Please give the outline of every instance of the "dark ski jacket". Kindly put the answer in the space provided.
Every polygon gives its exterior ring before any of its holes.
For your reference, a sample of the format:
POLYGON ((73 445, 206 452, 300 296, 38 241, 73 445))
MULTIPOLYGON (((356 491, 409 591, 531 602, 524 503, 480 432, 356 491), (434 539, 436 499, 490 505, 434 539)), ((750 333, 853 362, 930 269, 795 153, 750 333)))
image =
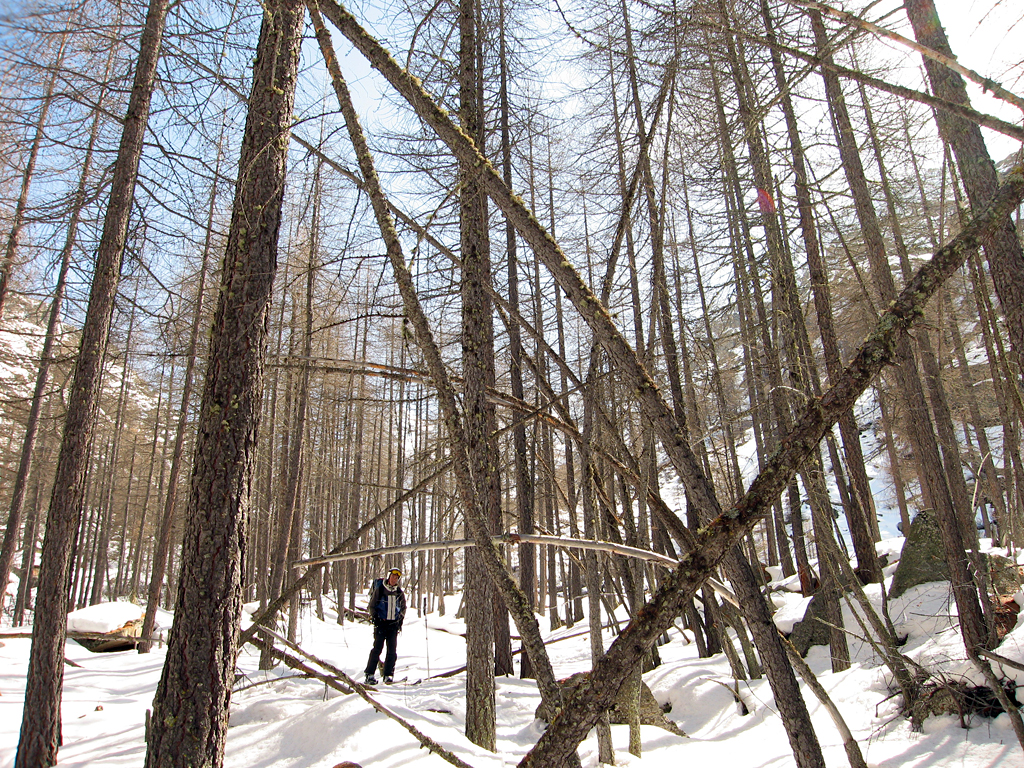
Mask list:
POLYGON ((392 590, 385 585, 382 579, 376 579, 373 585, 367 609, 372 621, 376 625, 388 622, 396 622, 400 628, 404 620, 406 605, 405 597, 401 587, 397 586, 392 590))

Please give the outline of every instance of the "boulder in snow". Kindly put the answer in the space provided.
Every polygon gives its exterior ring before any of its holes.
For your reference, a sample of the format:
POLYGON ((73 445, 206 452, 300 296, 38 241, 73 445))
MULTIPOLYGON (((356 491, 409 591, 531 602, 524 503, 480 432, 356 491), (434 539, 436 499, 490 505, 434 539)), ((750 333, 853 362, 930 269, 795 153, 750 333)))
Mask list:
POLYGON ((811 646, 816 645, 830 645, 830 629, 828 625, 820 621, 822 601, 815 595, 808 603, 802 619, 794 624, 789 639, 802 658, 806 656, 811 646))
POLYGON ((990 552, 983 555, 987 562, 989 573, 992 594, 998 596, 1013 595, 1021 589, 1022 579, 1020 568, 1011 559, 990 552))
POLYGON ((898 597, 912 587, 924 583, 949 580, 950 576, 943 549, 935 511, 930 509, 919 511, 912 521, 907 533, 899 563, 894 574, 889 593, 890 598, 898 597))

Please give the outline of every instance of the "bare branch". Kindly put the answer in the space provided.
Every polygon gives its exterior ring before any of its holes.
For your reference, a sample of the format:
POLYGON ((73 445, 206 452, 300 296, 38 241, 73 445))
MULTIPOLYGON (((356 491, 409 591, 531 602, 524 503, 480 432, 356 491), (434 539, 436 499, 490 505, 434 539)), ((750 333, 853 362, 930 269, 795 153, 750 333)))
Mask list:
MULTIPOLYGON (((645 560, 658 563, 668 567, 676 567, 678 560, 656 552, 605 541, 577 539, 566 537, 526 534, 508 533, 492 537, 491 541, 497 545, 512 545, 522 543, 552 545, 567 548, 601 551, 645 560)), ((470 539, 435 541, 349 552, 292 562, 293 567, 308 565, 319 565, 335 562, 360 559, 373 556, 444 549, 457 549, 475 545, 475 540, 470 539)))
POLYGON ((1002 87, 999 83, 959 64, 955 59, 940 53, 930 48, 848 12, 836 9, 815 0, 786 0, 789 4, 806 9, 816 10, 846 23, 851 24, 898 43, 915 51, 926 57, 943 65, 975 83, 998 98, 1011 104, 1024 112, 1024 99, 1002 87))

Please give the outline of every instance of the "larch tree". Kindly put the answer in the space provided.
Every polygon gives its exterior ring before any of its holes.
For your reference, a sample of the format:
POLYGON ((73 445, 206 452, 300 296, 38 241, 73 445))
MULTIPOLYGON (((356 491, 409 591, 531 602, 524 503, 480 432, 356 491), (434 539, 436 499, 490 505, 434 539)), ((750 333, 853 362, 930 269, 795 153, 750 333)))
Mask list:
MULTIPOLYGON (((500 515, 500 490, 497 466, 494 405, 487 396, 487 389, 494 384, 494 346, 492 304, 486 289, 491 280, 487 200, 479 186, 473 166, 461 164, 459 170, 459 202, 462 316, 462 351, 467 449, 473 463, 473 479, 489 525, 500 515)), ((495 749, 495 711, 493 602, 494 591, 474 548, 466 555, 466 621, 467 625, 466 734, 471 741, 489 750, 495 749)), ((481 48, 478 0, 459 0, 459 115, 461 127, 480 147, 484 146, 482 83, 480 79, 481 48)))
MULTIPOLYGON (((1024 251, 1016 226, 1009 214, 997 236, 992 238, 984 249, 991 267, 993 283, 1006 317, 1008 334, 1013 350, 1018 386, 1024 373, 1024 251)), ((952 147, 972 209, 977 212, 985 206, 998 189, 998 176, 979 125, 951 112, 938 107, 935 117, 941 137, 952 147)), ((904 6, 918 42, 951 59, 954 57, 933 0, 908 0, 904 6)), ((934 95, 954 104, 968 106, 970 102, 963 78, 958 72, 925 55, 922 60, 934 95)))
POLYGON ((71 560, 75 534, 81 517, 89 448, 98 407, 104 359, 128 231, 128 226, 155 80, 169 0, 150 0, 142 35, 132 90, 124 122, 100 243, 97 251, 88 308, 75 367, 43 545, 22 725, 15 765, 24 768, 55 765, 61 740, 60 711, 71 560))
POLYGON ((268 310, 275 272, 289 142, 305 9, 301 2, 281 0, 266 3, 253 72, 253 79, 217 307, 212 332, 195 449, 174 623, 169 637, 167 657, 155 698, 145 764, 151 768, 222 765, 240 619, 248 506, 260 409, 268 310))

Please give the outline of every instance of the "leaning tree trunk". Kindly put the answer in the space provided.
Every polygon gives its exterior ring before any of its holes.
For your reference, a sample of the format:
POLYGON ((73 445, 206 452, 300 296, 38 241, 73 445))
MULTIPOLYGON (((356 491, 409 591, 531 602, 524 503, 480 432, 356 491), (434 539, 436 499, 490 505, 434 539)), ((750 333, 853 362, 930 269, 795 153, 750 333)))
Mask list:
MULTIPOLYGON (((671 573, 644 612, 644 621, 633 622, 598 663, 590 679, 565 705, 523 764, 541 764, 570 757, 601 711, 610 707, 627 671, 666 628, 740 538, 761 518, 843 409, 849 408, 886 363, 891 362, 894 340, 903 334, 944 279, 963 262, 967 250, 989 235, 995 218, 1012 209, 1024 195, 1024 174, 1012 174, 991 205, 929 263, 884 314, 876 331, 869 337, 835 386, 811 404, 739 503, 695 535, 695 550, 671 573)), ((645 417, 661 439, 666 453, 701 509, 713 513, 718 502, 688 443, 678 433, 674 417, 655 384, 607 313, 554 241, 515 195, 505 186, 486 159, 410 75, 402 70, 371 36, 363 30, 352 15, 332 0, 321 0, 326 14, 460 159, 473 162, 487 194, 514 223, 581 314, 633 392, 645 417)), ((462 435, 454 398, 446 388, 448 377, 436 353, 426 321, 419 311, 410 314, 444 403, 446 421, 454 440, 462 435)), ((520 631, 536 623, 518 618, 523 602, 485 538, 481 520, 474 521, 474 537, 487 552, 509 604, 515 604, 520 631)), ((419 306, 397 242, 387 244, 407 309, 419 306)), ((457 474, 464 503, 473 507, 472 489, 461 470, 457 474)), ((379 220, 387 216, 383 203, 373 202, 379 220)), ((535 658, 548 660, 542 649, 537 649, 535 658)))
MULTIPOLYGON (((1012 346, 1017 386, 1021 385, 1024 350, 1024 251, 1011 216, 1007 216, 995 238, 985 245, 985 253, 991 266, 993 283, 1006 317, 1007 330, 1012 346)), ((998 176, 979 126, 971 121, 940 108, 934 111, 940 134, 953 149, 972 208, 977 214, 988 204, 998 187, 998 176)), ((905 7, 917 41, 950 58, 955 58, 937 13, 933 0, 907 0, 905 7)), ((970 102, 962 75, 930 58, 924 56, 924 66, 934 94, 952 103, 969 106, 970 102)))
MULTIPOLYGON (((786 121, 795 178, 795 192, 801 231, 807 257, 809 274, 828 379, 832 381, 841 374, 842 366, 837 334, 835 329, 827 274, 825 270, 810 198, 805 155, 790 91, 780 55, 774 47, 770 49, 776 82, 786 121)), ((847 466, 851 481, 850 506, 847 510, 851 530, 855 529, 854 521, 868 517, 871 511, 870 493, 860 441, 860 432, 852 410, 840 418, 839 423, 847 466)), ((881 581, 881 570, 872 550, 859 552, 857 572, 862 581, 881 581)), ((769 41, 775 41, 773 21, 767 0, 762 0, 761 9, 769 41)))
MULTIPOLYGON (((899 359, 896 372, 901 393, 911 414, 907 427, 920 463, 922 487, 935 503, 944 551, 950 568, 951 584, 958 610, 961 629, 968 650, 991 647, 992 634, 983 614, 976 585, 969 569, 963 534, 963 527, 948 484, 909 338, 904 337, 897 341, 896 349, 899 359)), ((822 74, 844 171, 851 190, 858 219, 862 228, 873 279, 883 302, 895 300, 896 291, 878 221, 871 199, 846 104, 837 75, 826 67, 822 67, 822 74)), ((825 28, 818 12, 811 12, 811 19, 818 48, 826 62, 831 60, 825 28)))
MULTIPOLYGON (((438 401, 454 454, 452 462, 460 500, 464 507, 466 519, 489 576, 497 584, 514 619, 532 663, 543 702, 557 710, 561 705, 561 694, 533 612, 490 540, 480 502, 475 491, 462 421, 453 386, 414 286, 390 212, 390 207, 382 189, 360 125, 322 20, 313 0, 307 0, 322 52, 327 63, 373 208, 402 297, 404 309, 412 327, 437 393, 438 401)), ((334 24, 348 36, 356 31, 355 19, 332 0, 325 0, 321 7, 334 24)), ((574 749, 567 759, 571 767, 580 765, 574 749)), ((369 46, 380 52, 378 45, 374 40, 369 46)))
POLYGON ((665 580, 644 611, 643 620, 632 622, 597 664, 587 681, 575 692, 535 746, 520 763, 520 768, 556 764, 560 757, 571 753, 595 723, 599 713, 611 704, 630 667, 669 624, 738 540, 767 512, 771 504, 843 411, 851 407, 883 367, 892 363, 896 355, 895 343, 912 325, 936 290, 964 261, 969 254, 999 226, 1000 219, 1024 200, 1024 171, 1011 174, 989 207, 916 273, 914 279, 884 313, 835 385, 807 408, 740 501, 693 536, 692 548, 665 580))
POLYGON ((111 192, 97 255, 86 318, 69 398, 63 438, 57 464, 46 531, 43 545, 22 725, 15 765, 21 768, 54 765, 61 740, 60 712, 70 561, 84 497, 89 448, 99 403, 103 361, 119 279, 128 226, 167 10, 169 0, 151 0, 140 44, 133 85, 111 183, 111 192))
POLYGON ((261 401, 263 361, 268 312, 275 271, 288 148, 305 8, 298 0, 272 0, 266 4, 254 68, 252 92, 239 163, 239 171, 199 419, 175 613, 163 674, 154 701, 146 763, 150 768, 222 765, 240 617, 247 509, 261 401))

